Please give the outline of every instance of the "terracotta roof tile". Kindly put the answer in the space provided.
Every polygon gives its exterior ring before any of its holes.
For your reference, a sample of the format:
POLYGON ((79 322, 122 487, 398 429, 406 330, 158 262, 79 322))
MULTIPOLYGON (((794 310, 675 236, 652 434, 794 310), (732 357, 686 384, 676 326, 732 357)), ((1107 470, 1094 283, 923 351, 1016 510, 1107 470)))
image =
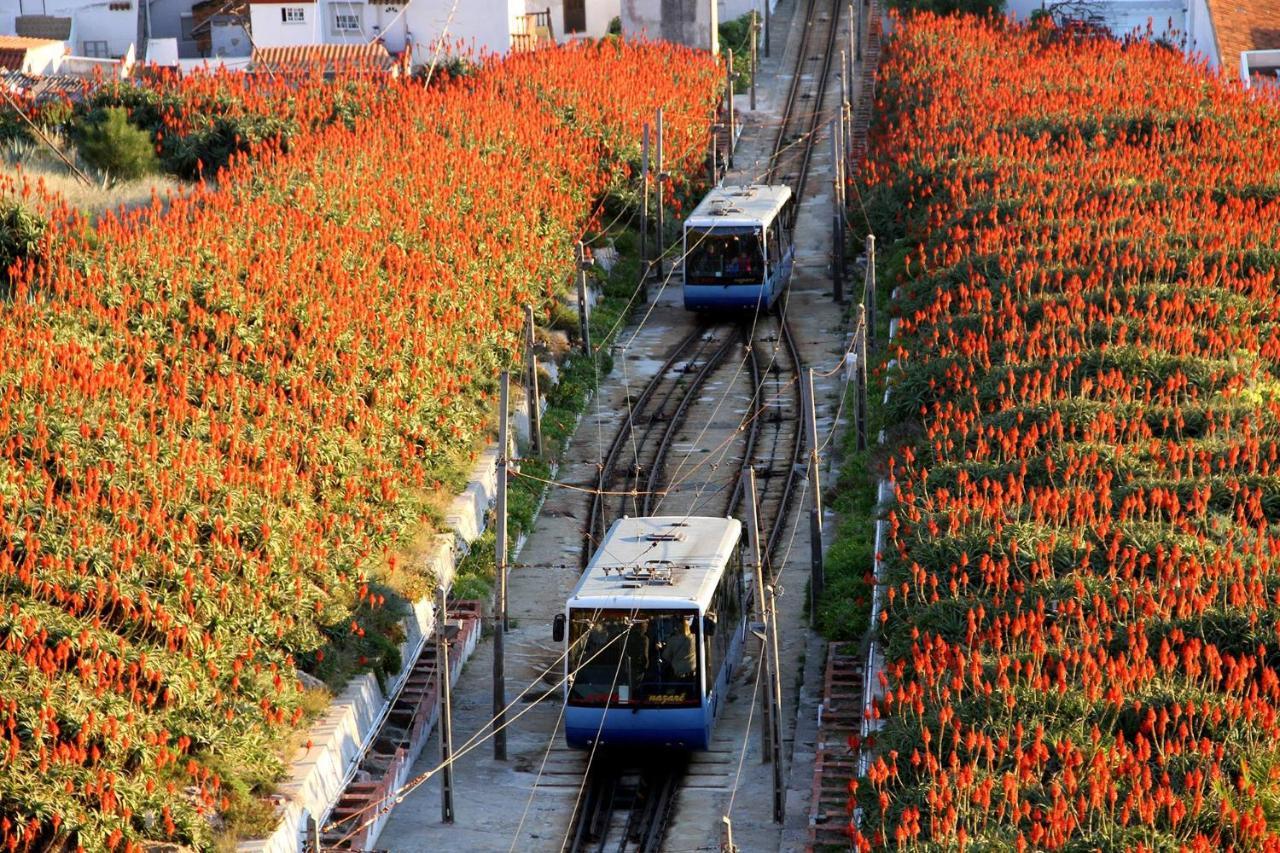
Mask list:
POLYGON ((1210 14, 1213 24, 1221 65, 1234 75, 1239 73, 1241 51, 1280 49, 1280 0, 1209 0, 1210 14))
POLYGON ((25 51, 34 48, 45 47, 51 44, 61 44, 57 40, 8 35, 0 35, 0 49, 19 50, 25 51))
POLYGON ((26 57, 26 49, 0 47, 0 68, 15 71, 21 71, 26 57))
POLYGON ((306 66, 322 63, 327 67, 355 67, 385 69, 394 66, 394 59, 382 44, 373 43, 356 45, 304 45, 296 46, 255 48, 252 55, 252 65, 264 65, 275 68, 293 66, 306 66))

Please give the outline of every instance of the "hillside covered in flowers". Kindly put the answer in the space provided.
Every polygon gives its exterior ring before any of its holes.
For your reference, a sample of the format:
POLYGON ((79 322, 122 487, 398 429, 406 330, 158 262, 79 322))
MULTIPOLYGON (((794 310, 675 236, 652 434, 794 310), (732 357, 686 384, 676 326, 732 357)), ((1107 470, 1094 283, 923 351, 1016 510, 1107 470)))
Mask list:
POLYGON ((879 114, 867 177, 882 222, 901 239, 899 366, 887 408, 897 500, 888 513, 884 612, 876 627, 888 655, 869 772, 849 799, 857 846, 926 849, 1255 849, 1280 843, 1280 257, 1280 116, 1274 100, 1254 96, 1157 45, 1064 37, 1059 31, 973 19, 920 17, 900 22, 879 70, 879 114))
MULTIPOLYGON (((198 77, 109 92, 165 151, 201 133, 201 151, 221 144, 232 159, 212 185, 91 226, 66 208, 54 209, 39 259, 17 268, 0 323, 0 841, 4 849, 132 850, 148 839, 209 847, 217 814, 241 808, 267 788, 282 764, 271 743, 303 716, 296 666, 317 670, 335 637, 354 643, 363 665, 378 666, 382 648, 364 630, 384 602, 365 582, 371 564, 395 566, 396 551, 428 517, 431 491, 449 456, 470 453, 483 433, 497 373, 518 351, 525 302, 545 318, 573 270, 572 242, 590 223, 604 194, 631 184, 642 124, 665 106, 670 167, 678 181, 700 170, 719 80, 713 59, 675 46, 613 42, 488 61, 471 75, 426 86, 416 80, 198 77), (234 127, 265 127, 259 138, 243 138, 234 127)), ((10 192, 35 199, 39 188, 12 186, 10 192)))

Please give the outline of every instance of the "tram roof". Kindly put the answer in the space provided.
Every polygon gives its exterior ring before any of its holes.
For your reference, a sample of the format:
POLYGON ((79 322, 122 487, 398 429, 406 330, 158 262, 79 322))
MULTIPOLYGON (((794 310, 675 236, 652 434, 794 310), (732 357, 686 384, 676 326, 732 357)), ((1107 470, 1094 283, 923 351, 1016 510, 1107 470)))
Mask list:
POLYGON ((625 518, 615 521, 596 551, 568 601, 569 607, 629 608, 684 607, 708 605, 726 565, 734 558, 742 528, 738 519, 717 517, 666 516, 625 518))
POLYGON ((737 227, 769 223, 775 218, 792 195, 790 187, 784 184, 774 185, 754 184, 743 186, 719 186, 712 188, 692 212, 686 221, 686 227, 703 228, 713 228, 719 226, 737 227))

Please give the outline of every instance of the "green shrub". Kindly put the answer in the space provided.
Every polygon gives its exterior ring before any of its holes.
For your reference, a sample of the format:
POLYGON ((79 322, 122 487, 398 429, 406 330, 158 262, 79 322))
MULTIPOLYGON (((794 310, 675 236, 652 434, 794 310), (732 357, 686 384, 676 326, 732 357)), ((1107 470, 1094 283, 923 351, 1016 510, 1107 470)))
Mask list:
POLYGON ((126 110, 121 107, 109 107, 96 114, 91 114, 79 131, 78 147, 81 157, 92 166, 119 180, 133 180, 155 171, 158 165, 151 135, 131 124, 126 110))
POLYGON ((37 256, 48 225, 47 221, 28 208, 16 202, 0 202, 0 289, 7 291, 9 267, 18 262, 37 256))

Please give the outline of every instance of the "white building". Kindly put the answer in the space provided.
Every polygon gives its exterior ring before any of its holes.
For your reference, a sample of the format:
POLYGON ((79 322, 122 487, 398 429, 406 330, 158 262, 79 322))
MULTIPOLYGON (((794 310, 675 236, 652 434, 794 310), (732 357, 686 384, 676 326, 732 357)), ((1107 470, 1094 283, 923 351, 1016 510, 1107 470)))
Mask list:
POLYGON ((257 48, 314 45, 354 45, 380 42, 395 56, 408 49, 415 65, 424 63, 438 52, 448 54, 504 53, 546 39, 561 41, 567 36, 603 36, 619 9, 620 0, 465 0, 455 3, 450 0, 392 0, 382 3, 352 0, 248 0, 252 43, 257 48))
POLYGON ((1274 80, 1280 62, 1280 0, 1064 0, 1008 0, 1006 11, 1020 20, 1026 20, 1039 10, 1055 11, 1058 17, 1096 17, 1116 36, 1147 34, 1181 47, 1188 57, 1204 60, 1209 68, 1239 79, 1247 86, 1257 79, 1274 80))
POLYGON ((673 42, 718 52, 718 29, 720 21, 720 0, 621 0, 621 21, 623 34, 632 38, 642 37, 673 42))
POLYGON ((0 35, 0 70, 21 72, 26 74, 45 75, 57 73, 60 69, 66 50, 65 44, 61 41, 8 35, 0 35))
POLYGON ((0 13, 0 33, 18 35, 31 26, 60 28, 66 33, 65 42, 70 53, 77 57, 100 60, 119 60, 132 56, 141 40, 142 28, 139 0, 0 0, 0 7, 13 14, 0 13))

